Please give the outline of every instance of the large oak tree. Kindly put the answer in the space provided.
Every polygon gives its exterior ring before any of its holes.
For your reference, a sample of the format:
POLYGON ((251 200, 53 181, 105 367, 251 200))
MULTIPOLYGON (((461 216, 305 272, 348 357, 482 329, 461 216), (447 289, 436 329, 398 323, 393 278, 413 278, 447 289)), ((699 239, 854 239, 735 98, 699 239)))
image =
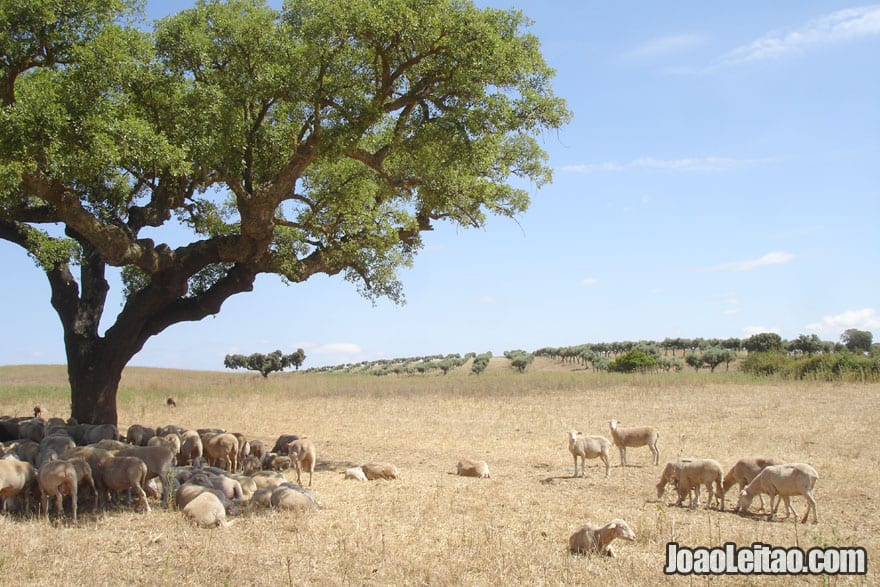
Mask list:
POLYGON ((420 234, 441 220, 468 227, 482 226, 488 214, 512 216, 527 209, 528 194, 509 185, 515 176, 542 185, 551 177, 536 137, 567 122, 570 113, 548 85, 552 75, 521 12, 476 8, 468 0, 288 0, 279 12, 256 0, 204 1, 158 22, 150 33, 137 26, 135 0, 3 0, 0 17, 0 237, 21 247, 44 269, 51 289, 51 302, 63 326, 73 417, 84 423, 117 423, 116 393, 122 370, 148 339, 175 324, 216 314, 228 297, 251 290, 258 274, 274 274, 293 284, 317 274, 342 275, 368 297, 403 299, 396 269, 410 264, 421 243, 420 234), (122 275, 125 302, 112 324, 102 325, 112 271, 122 275), (185 229, 189 244, 175 245, 185 229))

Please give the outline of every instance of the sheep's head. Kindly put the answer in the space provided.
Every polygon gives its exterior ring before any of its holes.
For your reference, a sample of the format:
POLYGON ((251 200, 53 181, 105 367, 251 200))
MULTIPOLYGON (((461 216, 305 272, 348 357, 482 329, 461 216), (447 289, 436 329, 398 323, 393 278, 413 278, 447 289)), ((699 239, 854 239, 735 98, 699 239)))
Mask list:
POLYGON ((664 495, 667 482, 664 476, 656 485, 658 499, 664 495))
POLYGON ((615 419, 613 419, 609 421, 609 426, 612 431, 617 429, 620 422, 615 419))
POLYGON ((569 442, 569 444, 573 444, 576 440, 579 433, 580 432, 574 431, 576 430, 572 430, 567 433, 567 437, 569 442))
POLYGON ((734 511, 744 513, 748 511, 751 505, 754 496, 748 494, 747 490, 741 490, 738 503, 734 511))
POLYGON ((629 527, 627 523, 621 519, 613 519, 609 524, 610 529, 614 530, 616 538, 631 541, 636 541, 636 536, 634 533, 629 527))

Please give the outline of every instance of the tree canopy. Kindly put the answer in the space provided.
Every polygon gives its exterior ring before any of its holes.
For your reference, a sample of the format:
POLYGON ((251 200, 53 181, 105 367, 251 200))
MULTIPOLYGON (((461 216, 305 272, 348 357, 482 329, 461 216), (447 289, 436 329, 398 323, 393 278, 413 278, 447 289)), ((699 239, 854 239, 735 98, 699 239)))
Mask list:
POLYGON ((24 249, 46 273, 64 333, 74 417, 83 422, 116 422, 116 391, 122 370, 148 339, 175 324, 216 314, 228 297, 251 290, 258 274, 274 274, 289 283, 300 283, 317 274, 342 275, 365 296, 404 300, 396 270, 410 264, 423 243, 420 235, 442 220, 464 227, 481 227, 489 214, 512 217, 528 208, 528 192, 510 185, 511 178, 524 178, 539 186, 550 180, 550 170, 536 137, 567 122, 571 114, 549 86, 552 75, 521 11, 477 8, 468 0, 288 0, 278 12, 259 0, 206 0, 158 22, 154 31, 146 32, 130 20, 140 6, 135 0, 11 0, 0 7, 0 237, 24 249), (114 322, 101 331, 110 274, 121 272, 126 299, 114 322))

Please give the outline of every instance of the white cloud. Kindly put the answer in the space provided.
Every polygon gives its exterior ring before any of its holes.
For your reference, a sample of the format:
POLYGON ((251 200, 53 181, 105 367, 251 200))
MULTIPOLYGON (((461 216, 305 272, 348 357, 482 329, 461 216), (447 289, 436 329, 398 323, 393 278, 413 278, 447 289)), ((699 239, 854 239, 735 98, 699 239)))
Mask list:
POLYGON ((640 45, 625 53, 624 57, 631 59, 643 60, 660 58, 688 50, 703 44, 706 40, 705 35, 691 34, 683 34, 679 35, 670 35, 652 39, 640 45))
POLYGON ((338 354, 355 355, 363 352, 362 349, 359 345, 352 343, 329 343, 319 345, 311 351, 317 354, 338 354))
POLYGON ((742 329, 744 333, 750 336, 757 334, 766 333, 771 333, 780 334, 781 330, 779 327, 753 326, 748 326, 742 329))
POLYGON ((870 5, 840 10, 811 21, 799 28, 783 31, 773 31, 763 37, 745 45, 736 48, 720 58, 719 65, 732 65, 759 61, 776 58, 789 54, 802 52, 813 47, 854 40, 863 37, 880 34, 880 5, 870 5))
POLYGON ((481 304, 491 304, 495 302, 495 298, 491 296, 486 295, 479 298, 478 301, 481 304))
POLYGON ((733 309, 728 309, 723 311, 722 314, 725 315, 732 315, 740 313, 740 310, 735 308, 731 308, 733 309))
POLYGON ((596 284, 600 281, 598 279, 590 277, 591 278, 586 278, 581 281, 582 284, 586 286, 591 286, 596 284))
POLYGON ((623 163, 617 162, 608 162, 592 164, 579 164, 560 167, 560 171, 580 173, 615 172, 630 170, 660 170, 684 172, 705 172, 720 171, 747 166, 754 161, 720 157, 685 158, 679 159, 659 159, 652 157, 644 157, 623 163))
POLYGON ((706 271, 748 271, 762 266, 787 263, 794 259, 796 255, 786 252, 771 252, 757 259, 728 263, 704 269, 706 271))
POLYGON ((861 330, 874 331, 880 330, 880 316, 874 308, 866 308, 864 309, 847 311, 837 315, 825 316, 818 322, 806 325, 807 329, 818 333, 838 335, 849 328, 853 328, 861 330))

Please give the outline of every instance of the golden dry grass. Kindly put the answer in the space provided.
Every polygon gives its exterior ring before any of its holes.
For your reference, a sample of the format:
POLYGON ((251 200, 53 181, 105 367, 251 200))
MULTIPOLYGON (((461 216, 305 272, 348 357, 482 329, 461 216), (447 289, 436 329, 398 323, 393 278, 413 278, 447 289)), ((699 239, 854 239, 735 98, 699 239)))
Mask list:
MULTIPOLYGON (((868 549, 868 577, 822 578, 721 577, 712 580, 722 584, 813 583, 867 584, 876 581, 872 564, 880 553, 880 480, 874 470, 880 459, 877 432, 880 384, 775 383, 706 375, 616 376, 552 369, 534 371, 521 376, 496 368, 478 377, 468 375, 386 378, 363 376, 274 374, 265 382, 258 375, 127 369, 120 393, 120 424, 216 426, 271 442, 281 433, 307 434, 315 440, 319 455, 313 486, 325 509, 309 514, 244 510, 229 529, 203 530, 191 526, 180 512, 164 512, 158 504, 149 515, 117 510, 100 516, 81 511, 80 527, 57 526, 38 519, 0 518, 0 574, 4 585, 100 584, 105 585, 538 585, 588 584, 622 585, 693 582, 694 578, 664 576, 665 544, 673 538, 683 545, 750 544, 756 541, 780 546, 859 545, 868 549), (770 522, 714 511, 693 511, 671 506, 672 494, 658 501, 654 487, 666 459, 684 456, 715 458, 727 469, 740 457, 760 454, 811 463, 821 474, 816 491, 820 524, 799 525, 790 520, 770 522), (651 424, 660 429, 661 467, 652 467, 648 449, 629 449, 630 468, 620 469, 615 448, 610 479, 604 479, 598 461, 588 461, 588 478, 574 478, 564 432, 570 429, 607 436, 611 417, 630 425, 651 424), (566 549, 569 533, 585 522, 604 523, 617 516, 626 519, 638 536, 636 543, 616 543, 617 559, 569 556, 566 549), (401 468, 401 480, 364 483, 343 480, 341 469, 369 460, 389 460, 401 468), (487 460, 493 476, 489 481, 452 475, 461 456, 487 460), (178 408, 164 406, 167 395, 176 397, 178 408)), ((0 369, 0 414, 26 414, 39 402, 47 415, 67 415, 63 369, 22 367, 0 369)), ((793 498, 802 513, 804 500, 793 498)))

